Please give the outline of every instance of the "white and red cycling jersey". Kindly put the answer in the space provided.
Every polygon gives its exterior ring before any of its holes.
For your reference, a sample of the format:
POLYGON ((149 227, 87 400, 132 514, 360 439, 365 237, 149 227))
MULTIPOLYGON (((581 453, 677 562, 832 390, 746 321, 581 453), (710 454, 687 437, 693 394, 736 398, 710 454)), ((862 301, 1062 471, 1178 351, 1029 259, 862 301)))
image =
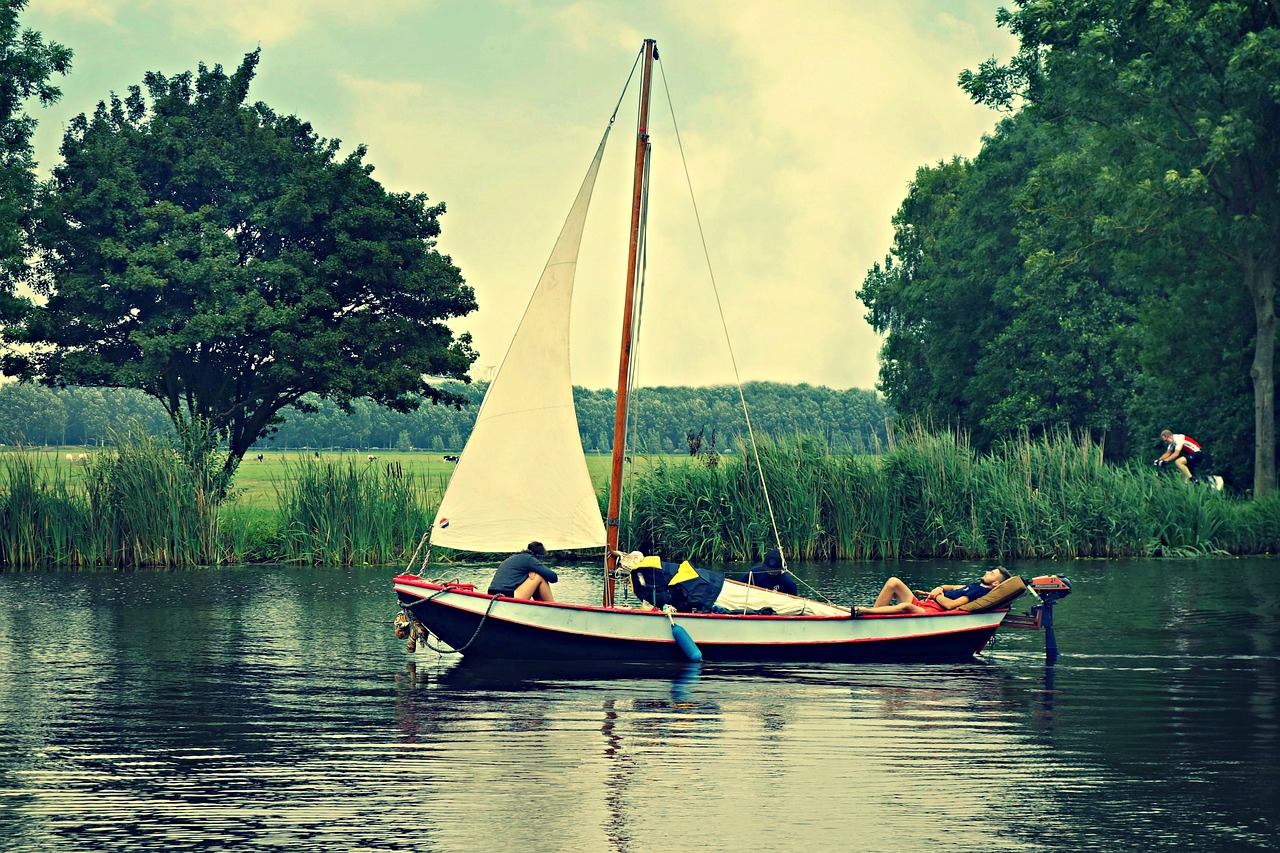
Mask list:
POLYGON ((1201 452, 1201 445, 1189 436, 1182 434, 1174 434, 1171 439, 1170 446, 1175 453, 1185 451, 1186 455, 1201 452))

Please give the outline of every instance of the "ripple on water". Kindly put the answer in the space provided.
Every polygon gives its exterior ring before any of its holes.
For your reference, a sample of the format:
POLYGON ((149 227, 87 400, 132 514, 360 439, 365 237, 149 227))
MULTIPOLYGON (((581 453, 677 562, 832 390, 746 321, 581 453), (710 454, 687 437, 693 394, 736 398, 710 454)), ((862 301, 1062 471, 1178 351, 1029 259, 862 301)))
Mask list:
POLYGON ((207 577, 188 574, 0 576, 0 850, 590 850, 793 849, 798 845, 836 849, 1109 850, 1276 848, 1272 803, 1280 797, 1277 744, 1280 675, 1273 622, 1171 607, 1136 625, 1117 625, 1113 609, 1093 609, 1087 572, 1063 612, 1060 663, 1046 667, 1041 637, 1029 632, 1002 638, 983 661, 953 666, 712 666, 582 677, 556 673, 493 671, 424 654, 408 657, 389 631, 387 579, 348 572, 266 569, 207 577))

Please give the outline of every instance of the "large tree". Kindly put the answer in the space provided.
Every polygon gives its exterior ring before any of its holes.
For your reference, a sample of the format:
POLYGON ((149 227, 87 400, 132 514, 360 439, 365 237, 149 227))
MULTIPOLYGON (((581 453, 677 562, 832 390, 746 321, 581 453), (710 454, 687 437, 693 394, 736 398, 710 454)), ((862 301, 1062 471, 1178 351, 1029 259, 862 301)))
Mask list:
MULTIPOLYGON (((997 20, 1021 39, 1020 51, 1007 66, 992 60, 960 80, 976 101, 1006 107, 1027 103, 1047 120, 1071 125, 1091 121, 1098 145, 1115 153, 1097 171, 1097 199, 1103 206, 1094 222, 1094 234, 1135 243, 1153 238, 1196 247, 1199 253, 1233 266, 1235 283, 1253 306, 1253 355, 1249 371, 1254 397, 1254 492, 1259 497, 1276 489, 1275 377, 1277 271, 1280 267, 1280 18, 1280 4, 1270 0, 1015 0, 1015 10, 1001 10, 997 20)), ((1190 310, 1191 283, 1184 268, 1157 285, 1168 293, 1166 311, 1190 310)))
POLYGON ((463 379, 474 358, 469 335, 455 337, 444 321, 475 310, 474 294, 450 259, 435 249, 444 205, 429 206, 426 196, 390 193, 372 178, 361 146, 339 159, 339 141, 320 138, 307 122, 246 101, 260 54, 254 52, 229 76, 218 66, 172 77, 150 72, 141 86, 70 122, 61 150, 64 160, 40 196, 34 234, 40 252, 37 287, 46 302, 30 306, 16 329, 24 348, 5 358, 5 372, 50 383, 139 388, 160 401, 183 436, 210 428, 228 442, 227 478, 254 441, 274 428, 284 406, 305 406, 304 395, 314 393, 346 407, 362 396, 398 411, 412 411, 422 399, 457 404, 464 398, 429 382, 426 376, 463 379))
POLYGON ((30 140, 37 122, 23 111, 24 103, 33 98, 46 105, 57 100, 61 91, 48 81, 56 74, 65 74, 70 68, 72 53, 68 48, 53 42, 45 43, 38 32, 19 28, 18 17, 28 0, 0 0, 0 306, 16 307, 10 301, 15 280, 21 278, 25 272, 24 236, 35 185, 33 152, 30 140))
POLYGON ((1022 430, 1033 432, 1064 427, 1107 435, 1109 453, 1124 454, 1124 404, 1129 384, 1124 364, 1117 355, 1123 329, 1136 313, 1117 292, 1105 259, 1077 250, 1071 263, 1062 263, 1069 230, 1053 212, 1078 183, 1079 155, 1068 157, 1033 114, 1024 113, 1002 122, 973 161, 957 159, 920 170, 894 220, 894 242, 888 259, 870 271, 857 295, 870 308, 867 318, 884 335, 879 386, 900 415, 968 431, 975 446, 983 449, 1022 430))

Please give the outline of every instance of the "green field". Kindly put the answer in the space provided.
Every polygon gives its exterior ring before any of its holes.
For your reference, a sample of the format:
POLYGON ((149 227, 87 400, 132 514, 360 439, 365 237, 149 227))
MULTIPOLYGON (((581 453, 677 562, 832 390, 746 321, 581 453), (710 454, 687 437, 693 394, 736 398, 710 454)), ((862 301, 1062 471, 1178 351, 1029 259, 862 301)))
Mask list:
MULTIPOLYGON (((314 452, 285 451, 263 451, 263 461, 258 462, 256 453, 246 456, 236 474, 233 486, 238 502, 256 505, 261 502, 273 507, 276 497, 274 483, 282 482, 291 467, 315 462, 314 452)), ((401 470, 416 477, 430 489, 442 490, 452 475, 455 463, 443 459, 446 454, 423 452, 379 451, 368 453, 344 453, 319 451, 319 459, 326 462, 349 461, 359 465, 399 465, 401 470)), ((586 457, 589 473, 598 491, 605 488, 609 479, 611 459, 609 455, 588 453, 586 457)), ((642 457, 634 457, 641 466, 647 461, 642 457)), ((678 460, 684 456, 663 457, 678 460)))
MULTIPOLYGON (((267 450, 262 452, 262 461, 258 461, 256 451, 246 455, 236 473, 232 486, 234 504, 245 509, 274 511, 277 503, 276 488, 285 480, 290 470, 316 462, 315 451, 282 450, 267 450)), ((405 474, 411 474, 429 489, 442 490, 456 466, 440 453, 378 450, 364 453, 319 451, 319 461, 382 466, 397 465, 405 474)), ((42 466, 50 470, 61 469, 71 483, 80 483, 89 457, 103 451, 96 448, 74 447, 23 448, 22 452, 37 455, 42 466)), ((609 478, 610 456, 593 452, 586 455, 589 473, 598 490, 606 486, 609 478)), ((633 457, 641 465, 645 464, 645 457, 633 457)), ((686 458, 682 456, 664 457, 671 460, 686 458)), ((4 448, 1 452, 12 452, 17 448, 4 448)))

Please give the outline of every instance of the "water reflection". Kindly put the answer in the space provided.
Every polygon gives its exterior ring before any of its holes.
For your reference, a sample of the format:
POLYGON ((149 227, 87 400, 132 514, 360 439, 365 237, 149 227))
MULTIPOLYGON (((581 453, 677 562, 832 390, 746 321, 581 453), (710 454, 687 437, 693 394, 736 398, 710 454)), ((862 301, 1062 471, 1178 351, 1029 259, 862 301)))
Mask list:
MULTIPOLYGON (((646 851, 811 846, 863 849, 1098 850, 1267 849, 1276 847, 1278 658, 1275 597, 1228 601, 1216 592, 1224 582, 1266 591, 1276 564, 1270 560, 1075 564, 1072 596, 1057 608, 1060 661, 1046 666, 1042 638, 1032 632, 1003 634, 982 659, 959 665, 787 665, 499 666, 405 650, 389 631, 391 573, 261 568, 217 572, 0 575, 0 850, 90 849, 173 850, 481 849, 646 851)), ((883 566, 824 566, 809 577, 856 601, 879 587, 883 566)), ((906 564, 893 571, 928 584, 969 574, 967 566, 906 564)), ((567 577, 590 595, 592 575, 567 577)), ((1062 567, 1020 569, 1027 577, 1062 567)))

